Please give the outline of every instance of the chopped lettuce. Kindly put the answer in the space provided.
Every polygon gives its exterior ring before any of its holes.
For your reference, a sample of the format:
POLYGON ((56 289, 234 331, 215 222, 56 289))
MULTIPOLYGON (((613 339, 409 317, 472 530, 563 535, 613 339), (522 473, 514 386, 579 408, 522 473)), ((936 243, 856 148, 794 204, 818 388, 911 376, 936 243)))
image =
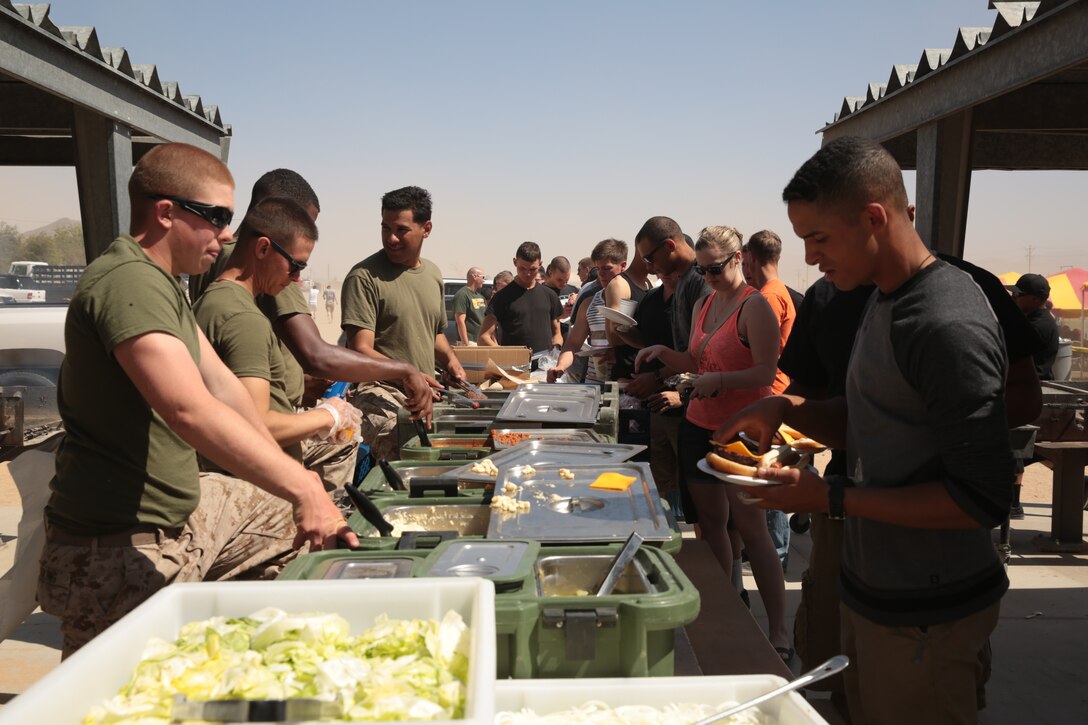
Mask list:
POLYGON ((470 640, 468 629, 458 612, 449 611, 442 620, 393 620, 383 615, 370 630, 351 637, 347 621, 338 615, 317 613, 293 615, 268 607, 243 618, 217 617, 185 625, 174 642, 150 641, 132 677, 118 695, 92 709, 82 722, 86 725, 170 723, 174 695, 183 694, 190 700, 313 698, 335 703, 341 720, 426 720, 463 718, 470 640))

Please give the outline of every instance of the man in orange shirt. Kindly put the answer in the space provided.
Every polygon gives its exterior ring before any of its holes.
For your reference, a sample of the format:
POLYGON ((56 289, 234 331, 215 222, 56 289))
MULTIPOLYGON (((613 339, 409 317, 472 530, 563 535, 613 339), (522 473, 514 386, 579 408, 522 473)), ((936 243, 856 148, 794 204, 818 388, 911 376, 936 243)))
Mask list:
MULTIPOLYGON (((771 230, 762 230, 752 235, 743 249, 742 268, 747 283, 760 291, 778 317, 780 328, 779 355, 784 348, 796 317, 797 304, 794 300, 794 293, 778 278, 778 263, 781 255, 782 243, 780 237, 771 230)), ((769 509, 767 513, 768 528, 784 569, 787 568, 790 538, 789 516, 782 511, 769 509)), ((778 368, 772 387, 773 394, 779 395, 789 386, 790 378, 778 368)), ((797 299, 803 298, 798 292, 797 299)))
MULTIPOLYGON (((742 268, 745 278, 749 285, 758 289, 767 300, 778 317, 780 325, 780 342, 779 353, 783 349, 791 331, 796 314, 796 309, 791 290, 778 278, 778 264, 781 254, 782 243, 777 234, 768 230, 762 230, 752 235, 743 249, 742 268)), ((782 371, 778 369, 772 388, 774 394, 781 394, 789 384, 789 378, 782 371)))

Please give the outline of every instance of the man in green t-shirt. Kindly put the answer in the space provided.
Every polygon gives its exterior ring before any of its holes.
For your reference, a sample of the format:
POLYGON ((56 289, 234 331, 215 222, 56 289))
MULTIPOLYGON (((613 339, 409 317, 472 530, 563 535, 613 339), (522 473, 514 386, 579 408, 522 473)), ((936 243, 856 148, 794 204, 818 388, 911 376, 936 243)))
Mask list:
MULTIPOLYGON (((407 393, 406 406, 423 419, 430 417, 433 401, 431 390, 433 381, 414 369, 407 374, 388 368, 384 360, 366 356, 323 340, 310 311, 309 302, 298 283, 289 285, 276 295, 258 295, 258 305, 271 322, 279 340, 284 359, 288 394, 294 405, 301 405, 304 393, 304 373, 317 381, 322 388, 332 381, 353 382, 379 380, 392 380, 407 393)), ((265 173, 254 184, 251 195, 250 206, 266 198, 275 197, 291 199, 307 210, 315 222, 320 211, 320 204, 315 191, 301 175, 290 169, 279 168, 265 173)), ((226 267, 235 243, 229 242, 224 248, 209 272, 190 278, 190 298, 194 303, 211 282, 215 281, 226 267)))
MULTIPOLYGON (((359 413, 339 397, 324 400, 315 408, 296 413, 296 405, 287 394, 281 350, 271 324, 258 307, 255 297, 261 295, 273 300, 282 289, 294 283, 310 257, 318 232, 307 211, 290 199, 269 198, 251 206, 239 229, 238 241, 227 266, 201 296, 194 307, 195 318, 219 356, 243 384, 272 435, 286 452, 320 474, 327 490, 341 492, 354 470, 359 413), (328 442, 314 443, 315 437, 328 442)), ((390 362, 388 366, 410 370, 407 364, 390 362)))
MULTIPOLYGON (((432 230, 430 193, 420 187, 410 186, 386 193, 382 199, 382 249, 356 265, 345 278, 341 294, 342 326, 346 334, 348 348, 367 355, 406 361, 427 376, 434 371, 436 360, 454 378, 464 380, 464 371, 451 349, 444 332, 446 324, 442 276, 435 264, 421 258, 422 243, 432 230)), ((395 431, 397 411, 406 404, 405 392, 391 385, 371 384, 357 386, 350 401, 363 412, 363 436, 378 460, 393 460, 399 456, 395 431)))
POLYGON ((485 277, 483 271, 478 267, 471 267, 466 274, 466 286, 459 289, 455 294, 452 301, 452 306, 459 343, 465 345, 475 345, 479 328, 482 322, 487 304, 487 300, 480 291, 484 283, 485 277))
POLYGON ((354 547, 358 541, 315 475, 283 453, 273 441, 240 381, 221 363, 197 325, 176 275, 203 273, 229 238, 233 206, 233 180, 224 163, 206 152, 185 144, 165 144, 148 151, 136 166, 130 180, 131 234, 122 236, 87 267, 71 303, 66 323, 66 356, 60 371, 58 405, 67 432, 56 457, 56 473, 45 515, 46 534, 37 593, 43 610, 60 618, 66 657, 162 587, 173 582, 273 576, 304 542, 314 549, 334 547, 338 537, 354 547), (249 481, 197 472, 197 451, 249 481))

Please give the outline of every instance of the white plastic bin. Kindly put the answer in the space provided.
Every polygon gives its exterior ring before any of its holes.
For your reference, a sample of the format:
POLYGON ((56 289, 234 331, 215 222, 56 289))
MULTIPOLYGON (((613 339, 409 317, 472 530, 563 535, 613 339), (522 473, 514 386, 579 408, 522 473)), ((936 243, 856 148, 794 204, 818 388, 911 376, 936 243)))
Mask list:
POLYGON ((460 613, 471 630, 472 641, 464 720, 448 721, 448 725, 489 724, 493 722, 495 647, 494 589, 491 581, 480 578, 420 578, 416 579, 338 581, 282 581, 178 584, 166 587, 73 655, 32 687, 0 709, 0 724, 21 725, 33 723, 63 725, 79 723, 91 707, 116 694, 130 677, 148 641, 154 638, 173 640, 183 624, 216 616, 244 616, 271 605, 291 613, 334 612, 346 618, 354 635, 371 626, 381 613, 396 619, 442 617, 451 609, 460 613))
MULTIPOLYGON (((495 713, 530 708, 539 715, 557 712, 580 705, 589 700, 601 701, 612 707, 624 705, 646 705, 662 708, 672 703, 698 703, 714 706, 729 700, 738 702, 758 696, 786 683, 783 678, 770 675, 733 676, 508 680, 496 681, 495 713)), ((759 709, 780 725, 804 725, 827 722, 799 695, 794 691, 760 705, 759 709)))

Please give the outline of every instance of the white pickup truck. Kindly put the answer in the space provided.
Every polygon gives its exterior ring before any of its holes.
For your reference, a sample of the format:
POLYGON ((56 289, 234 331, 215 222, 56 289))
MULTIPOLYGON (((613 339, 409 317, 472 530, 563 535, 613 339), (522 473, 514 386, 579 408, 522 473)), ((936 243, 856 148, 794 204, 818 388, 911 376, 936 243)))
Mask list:
POLYGON ((56 401, 56 388, 60 366, 64 356, 64 324, 68 307, 66 303, 50 303, 42 301, 36 303, 0 304, 0 393, 7 397, 14 396, 22 398, 24 426, 28 429, 51 424, 59 419, 56 401))
POLYGON ((0 304, 13 304, 42 303, 46 301, 46 293, 44 289, 36 288, 34 281, 31 277, 12 274, 6 274, 0 273, 0 304))

